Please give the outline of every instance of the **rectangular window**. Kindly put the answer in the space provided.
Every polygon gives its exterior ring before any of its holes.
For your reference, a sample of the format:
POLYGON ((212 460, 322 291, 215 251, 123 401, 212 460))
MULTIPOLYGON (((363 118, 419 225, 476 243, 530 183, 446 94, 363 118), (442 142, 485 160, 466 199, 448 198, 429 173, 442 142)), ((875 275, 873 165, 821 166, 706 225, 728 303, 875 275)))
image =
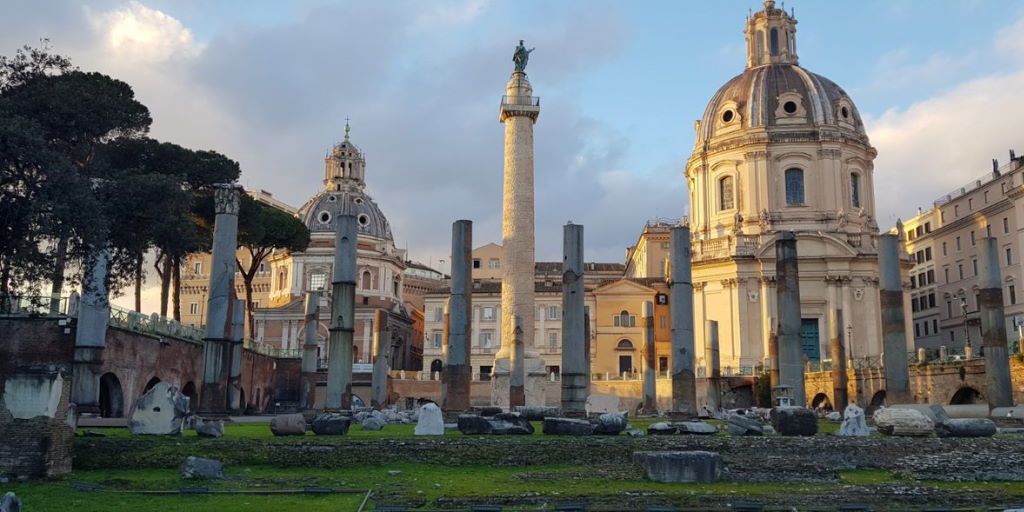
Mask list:
POLYGON ((972 268, 973 274, 971 275, 977 276, 978 274, 978 266, 977 259, 972 259, 972 268))
POLYGON ((968 201, 968 207, 969 211, 973 211, 973 198, 969 198, 968 201))
POLYGON ((912 300, 912 312, 918 312, 919 310, 919 301, 917 297, 913 297, 912 300))
POLYGON ((942 252, 944 256, 947 256, 948 254, 947 248, 947 244, 948 243, 944 242, 942 244, 942 252))
POLYGON ((196 261, 198 262, 194 262, 193 273, 196 274, 201 274, 202 272, 202 262, 200 261, 196 261))
POLYGON ((195 302, 193 302, 189 304, 189 314, 191 315, 195 315, 199 314, 199 304, 195 302))
POLYGON ((1006 265, 1012 265, 1012 250, 1009 246, 1005 249, 1005 253, 1006 265))
POLYGON ((927 336, 929 335, 929 326, 928 322, 924 322, 922 323, 923 331, 924 335, 927 336))
POLYGON ((915 337, 921 337, 920 326, 916 321, 914 325, 915 337))
POLYGON ((926 222, 925 225, 925 231, 926 233, 930 233, 932 231, 930 222, 926 222))
POLYGON ((987 237, 991 237, 992 236, 991 225, 986 225, 986 235, 987 237))
POLYGON ((559 317, 559 310, 558 306, 548 306, 547 311, 546 320, 557 320, 559 317))
POLYGON ((964 268, 962 263, 958 264, 958 271, 959 279, 962 280, 964 279, 964 268))
POLYGON ((970 237, 971 245, 974 246, 976 245, 976 240, 975 231, 971 230, 973 231, 970 231, 970 237))
POLYGON ((955 240, 956 240, 956 250, 959 251, 962 249, 961 241, 961 237, 959 236, 957 236, 955 240))
POLYGON ((950 282, 949 273, 949 268, 944 268, 944 281, 945 283, 949 283, 950 282))
POLYGON ((1011 305, 1017 304, 1016 303, 1016 299, 1015 286, 1011 284, 1008 288, 1009 301, 1011 305))
POLYGON ((929 284, 934 284, 935 282, 935 276, 934 269, 931 269, 927 271, 927 279, 929 284))
POLYGON ((489 260, 489 268, 492 269, 499 269, 500 267, 500 260, 496 259, 493 259, 489 260))
POLYGON ((936 295, 935 293, 931 293, 928 297, 928 307, 931 308, 935 308, 936 306, 936 295))
POLYGON ((859 208, 861 206, 860 193, 860 176, 853 172, 850 176, 851 193, 852 205, 859 208))
POLYGON ((264 273, 267 271, 266 266, 266 262, 261 262, 258 267, 258 272, 260 273, 264 273))
POLYGON ((1009 232, 1008 217, 1005 217, 1002 219, 1003 231, 1004 234, 1008 234, 1009 232))
POLYGON ((615 315, 613 318, 613 326, 618 327, 620 327, 621 318, 619 315, 615 315))
POLYGON ((938 334, 937 319, 933 319, 932 322, 932 332, 936 334, 938 334))
POLYGON ((492 366, 488 365, 486 366, 479 366, 480 370, 479 377, 480 381, 491 381, 492 366))
POLYGON ((323 290, 326 280, 326 274, 320 273, 315 273, 310 276, 310 280, 309 287, 310 290, 323 290))
POLYGON ((441 348, 443 341, 443 332, 433 332, 433 348, 441 348))
POLYGON ((434 321, 437 322, 441 322, 445 319, 444 318, 443 308, 439 307, 435 308, 434 321))
POLYGON ((952 303, 951 301, 947 301, 946 306, 947 304, 947 318, 952 318, 952 303))
POLYGON ((550 331, 548 334, 548 340, 549 348, 554 349, 558 348, 558 333, 555 331, 550 331))
POLYGON ((955 218, 958 218, 959 216, 959 205, 954 205, 954 214, 955 218))
POLYGON ((917 276, 912 275, 911 277, 910 275, 910 288, 914 290, 917 286, 917 276))
POLYGON ((932 261, 932 250, 929 246, 928 248, 925 248, 925 261, 932 261))
POLYGON ((481 261, 478 259, 473 259, 472 266, 472 268, 477 269, 481 268, 481 261))
POLYGON ((495 320, 495 308, 491 307, 482 307, 482 316, 483 320, 495 320))
POLYGON ((487 331, 481 332, 480 341, 480 347, 488 348, 492 346, 493 338, 493 332, 487 331))
POLYGON ((989 191, 987 190, 983 192, 983 197, 985 205, 986 203, 987 205, 989 201, 988 198, 989 191))

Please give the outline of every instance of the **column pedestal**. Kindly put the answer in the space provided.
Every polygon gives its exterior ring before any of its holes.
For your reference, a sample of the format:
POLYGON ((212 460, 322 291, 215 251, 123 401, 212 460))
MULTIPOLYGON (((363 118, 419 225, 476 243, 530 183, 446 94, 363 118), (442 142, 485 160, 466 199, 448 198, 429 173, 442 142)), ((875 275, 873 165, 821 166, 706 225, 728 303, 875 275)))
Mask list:
MULTIPOLYGON (((546 389, 548 378, 543 359, 532 355, 527 355, 524 362, 525 366, 525 376, 524 380, 525 406, 546 406, 546 389)), ((506 357, 494 360, 492 376, 492 383, 491 404, 504 409, 509 409, 511 378, 511 366, 510 359, 506 357)))

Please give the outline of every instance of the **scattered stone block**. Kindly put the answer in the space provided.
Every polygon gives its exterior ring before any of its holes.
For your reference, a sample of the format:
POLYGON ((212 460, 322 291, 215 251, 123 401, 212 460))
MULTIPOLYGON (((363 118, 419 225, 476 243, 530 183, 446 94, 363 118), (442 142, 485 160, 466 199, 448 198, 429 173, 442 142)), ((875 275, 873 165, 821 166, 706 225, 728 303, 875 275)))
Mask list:
POLYGON ((886 435, 901 436, 930 436, 934 431, 934 423, 921 412, 913 409, 886 408, 878 409, 874 414, 873 419, 878 431, 886 435))
POLYGON ((439 407, 434 403, 428 403, 421 406, 418 421, 414 430, 414 434, 418 436, 431 435, 444 435, 444 422, 442 413, 439 407))
POLYGON ((371 431, 379 431, 383 429, 385 425, 384 419, 371 415, 362 420, 361 426, 362 430, 371 431))
POLYGON ((677 429, 678 434, 701 435, 715 435, 719 430, 713 425, 699 421, 685 421, 670 424, 677 429))
POLYGON ((528 421, 541 421, 548 417, 559 417, 561 413, 560 408, 551 406, 515 406, 515 411, 524 417, 528 421))
POLYGON ((923 414, 936 425, 950 419, 950 418, 943 406, 935 404, 896 404, 888 407, 890 408, 907 409, 912 409, 922 413, 923 414))
POLYGON ((208 479, 221 479, 224 477, 223 472, 223 463, 217 460, 193 456, 189 456, 182 464, 180 468, 181 475, 183 479, 201 478, 208 479))
POLYGON ((0 497, 0 512, 21 512, 21 501, 14 492, 7 492, 0 497))
POLYGON ((532 435, 535 431, 533 425, 528 420, 518 413, 499 413, 490 420, 493 434, 520 435, 532 435))
POLYGON ((657 422, 649 425, 647 429, 647 435, 672 435, 678 433, 677 428, 673 426, 666 422, 657 422))
POLYGON ((812 436, 816 434, 818 429, 817 418, 815 414, 812 410, 801 407, 774 407, 771 412, 771 421, 773 429, 780 434, 784 436, 812 436))
POLYGON ((502 408, 494 406, 482 406, 478 407, 474 407, 471 409, 475 411, 478 415, 486 417, 490 417, 503 412, 502 408))
POLYGON ((843 417, 841 413, 837 411, 833 411, 826 414, 825 418, 829 421, 835 423, 839 423, 842 421, 843 417))
POLYGON ((127 427, 132 434, 141 435, 177 435, 181 433, 183 422, 189 411, 189 398, 174 387, 165 382, 159 382, 135 402, 127 427))
POLYGON ((941 423, 935 425, 935 431, 939 437, 988 437, 996 434, 997 430, 995 423, 992 420, 980 418, 966 418, 962 419, 948 419, 941 423))
POLYGON ((346 435, 350 427, 352 419, 341 414, 335 413, 325 413, 314 416, 311 424, 313 432, 317 435, 346 435))
POLYGON ((595 425, 586 420, 569 418, 561 418, 549 417, 544 418, 542 432, 546 435, 567 435, 576 436, 591 435, 594 433, 595 425))
POLYGON ((271 421, 270 426, 272 433, 276 436, 300 435, 305 435, 306 431, 306 422, 305 417, 301 414, 285 414, 276 416, 271 421))
POLYGON ((755 419, 743 415, 735 414, 729 414, 726 419, 726 428, 731 434, 741 436, 759 436, 764 434, 764 429, 762 423, 755 419))
POLYGON ((645 451, 633 453, 633 460, 644 468, 649 478, 655 481, 673 483, 705 483, 717 481, 721 477, 722 461, 721 456, 717 453, 705 451, 645 451))
POLYGON ((645 435, 643 431, 638 429, 630 429, 625 432, 631 437, 640 437, 645 435))
POLYGON ((606 413, 599 416, 596 423, 594 433, 604 435, 617 435, 626 429, 627 425, 627 413, 615 412, 617 413, 606 413))
POLYGON ((1024 407, 995 407, 990 412, 990 418, 1012 419, 1024 421, 1024 407))
POLYGON ((224 436, 224 422, 219 420, 207 420, 200 417, 195 417, 193 427, 199 436, 220 438, 224 436))
POLYGON ((866 420, 864 410, 854 403, 849 403, 845 410, 842 424, 836 434, 840 436, 861 437, 867 437, 870 433, 866 420))
POLYGON ((488 419, 478 415, 472 414, 463 414, 458 417, 458 430, 465 435, 476 435, 491 434, 493 430, 491 423, 488 419))

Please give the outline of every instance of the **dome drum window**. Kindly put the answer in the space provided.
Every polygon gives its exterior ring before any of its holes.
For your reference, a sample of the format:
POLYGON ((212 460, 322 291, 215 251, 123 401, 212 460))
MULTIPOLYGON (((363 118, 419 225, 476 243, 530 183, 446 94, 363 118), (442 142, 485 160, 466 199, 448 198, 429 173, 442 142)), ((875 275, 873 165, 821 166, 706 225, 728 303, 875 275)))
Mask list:
POLYGON ((326 224, 330 223, 331 219, 331 215, 329 212, 325 211, 321 211, 318 215, 317 217, 320 223, 325 224, 326 224))
POLYGON ((784 92, 777 97, 777 106, 774 112, 777 124, 806 123, 807 112, 804 106, 803 96, 794 92, 784 92))
POLYGON ((361 214, 357 216, 357 221, 360 226, 367 226, 369 223, 369 216, 365 214, 361 214))
POLYGON ((797 168, 791 168, 786 170, 784 174, 785 186, 785 194, 787 206, 801 206, 805 205, 805 196, 804 171, 797 168))

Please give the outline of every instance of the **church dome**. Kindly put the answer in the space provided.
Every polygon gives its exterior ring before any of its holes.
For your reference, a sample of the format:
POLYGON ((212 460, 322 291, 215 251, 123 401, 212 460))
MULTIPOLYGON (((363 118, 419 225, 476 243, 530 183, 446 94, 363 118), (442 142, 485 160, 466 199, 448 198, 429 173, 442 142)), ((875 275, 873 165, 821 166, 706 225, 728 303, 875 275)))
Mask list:
POLYGON ((790 127, 794 128, 819 127, 831 127, 854 132, 866 140, 866 134, 860 115, 848 94, 839 86, 823 76, 810 72, 795 64, 770 64, 751 68, 730 80, 716 92, 708 104, 702 117, 697 135, 698 143, 740 128, 790 127))
POLYGON ((311 232, 335 232, 337 225, 337 220, 341 215, 350 214, 355 216, 359 233, 386 240, 393 240, 391 229, 387 219, 373 200, 361 190, 349 189, 347 190, 324 190, 308 202, 300 211, 300 217, 311 232))

